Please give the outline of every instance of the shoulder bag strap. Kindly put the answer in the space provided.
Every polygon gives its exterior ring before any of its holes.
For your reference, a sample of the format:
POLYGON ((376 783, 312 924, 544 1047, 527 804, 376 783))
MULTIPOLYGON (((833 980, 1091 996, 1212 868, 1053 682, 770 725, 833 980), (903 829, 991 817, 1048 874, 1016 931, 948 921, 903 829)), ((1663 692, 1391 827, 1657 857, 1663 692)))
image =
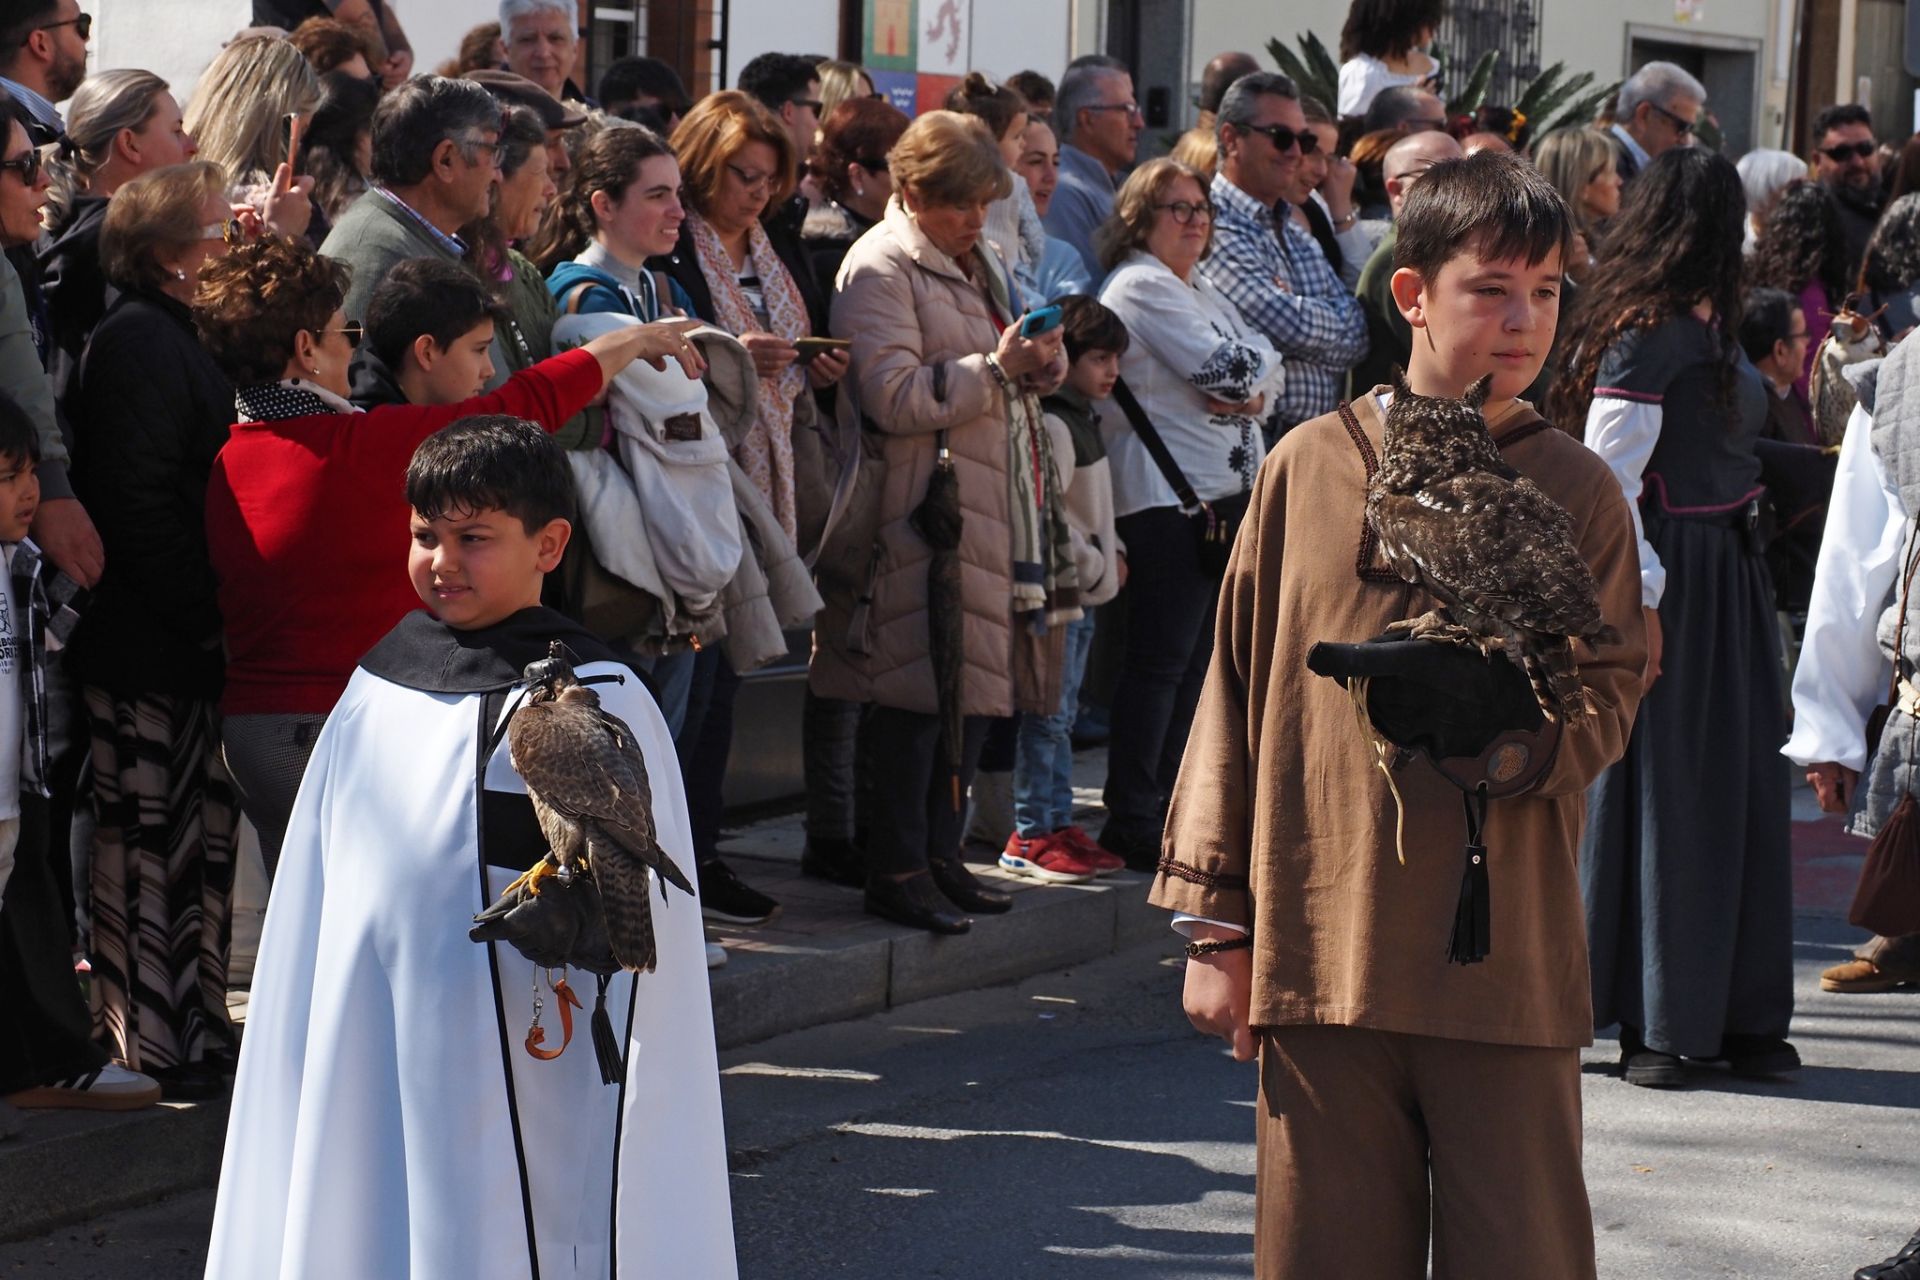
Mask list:
POLYGON ((1116 380, 1112 396, 1136 434, 1141 439, 1157 467, 1174 491, 1183 511, 1192 514, 1207 509, 1207 505, 1198 497, 1136 398, 1123 380, 1116 380))

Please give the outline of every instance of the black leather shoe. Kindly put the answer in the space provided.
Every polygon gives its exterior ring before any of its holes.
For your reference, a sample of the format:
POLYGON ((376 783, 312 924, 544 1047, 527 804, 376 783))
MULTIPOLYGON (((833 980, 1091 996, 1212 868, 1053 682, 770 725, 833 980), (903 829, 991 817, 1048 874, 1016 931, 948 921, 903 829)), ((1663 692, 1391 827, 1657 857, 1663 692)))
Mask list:
POLYGON ((1129 870, 1151 874, 1156 873, 1161 853, 1161 832, 1157 830, 1148 831, 1125 827, 1111 820, 1103 827, 1097 842, 1101 847, 1122 858, 1129 870))
POLYGON ((1723 1038, 1719 1054, 1709 1061, 1724 1061, 1733 1074, 1744 1077, 1766 1078, 1778 1076, 1798 1070, 1802 1064, 1796 1049, 1787 1040, 1778 1037, 1726 1034, 1723 1038))
POLYGON ((1861 1268, 1853 1274, 1853 1280, 1920 1280, 1920 1231, 1916 1233, 1900 1251, 1881 1262, 1861 1268))
POLYGON ((1620 1036, 1622 1076, 1627 1083, 1647 1088, 1676 1088, 1687 1083, 1687 1069, 1679 1056, 1647 1048, 1635 1029, 1623 1027, 1620 1036))
POLYGON ((941 895, 928 875, 916 873, 904 880, 876 877, 870 880, 865 891, 864 906, 867 912, 901 924, 939 934, 955 935, 967 932, 971 926, 971 919, 955 910, 941 895))
POLYGON ((933 883, 940 892, 962 911, 975 914, 1000 914, 1010 911, 1013 902, 1010 893, 984 884, 977 879, 959 858, 949 859, 931 859, 929 868, 933 883))
POLYGON ((803 875, 846 887, 864 888, 867 880, 864 851, 852 841, 841 839, 808 840, 803 849, 799 866, 803 875))

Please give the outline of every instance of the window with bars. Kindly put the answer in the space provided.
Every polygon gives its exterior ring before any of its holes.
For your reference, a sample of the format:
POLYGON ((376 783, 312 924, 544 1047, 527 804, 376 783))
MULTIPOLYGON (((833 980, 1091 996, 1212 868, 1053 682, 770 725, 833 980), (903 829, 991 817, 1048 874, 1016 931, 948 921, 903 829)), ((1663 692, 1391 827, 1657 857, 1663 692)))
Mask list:
POLYGON ((675 68, 693 99, 725 87, 730 72, 727 59, 727 0, 615 0, 590 5, 590 77, 595 80, 617 58, 638 54, 656 57, 675 68))
POLYGON ((1435 43, 1444 60, 1445 74, 1441 96, 1445 99, 1463 90, 1477 60, 1490 48, 1501 51, 1484 102, 1488 105, 1510 105, 1540 71, 1540 10, 1544 0, 1450 0, 1435 43))

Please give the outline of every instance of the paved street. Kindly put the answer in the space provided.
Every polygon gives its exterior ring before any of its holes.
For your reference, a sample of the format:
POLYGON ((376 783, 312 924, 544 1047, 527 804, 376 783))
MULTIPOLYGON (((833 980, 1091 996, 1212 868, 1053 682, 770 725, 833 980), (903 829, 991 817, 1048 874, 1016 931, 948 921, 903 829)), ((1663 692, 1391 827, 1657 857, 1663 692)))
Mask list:
MULTIPOLYGON (((1179 971, 1170 947, 1154 944, 1021 984, 915 1004, 871 1018, 798 1032, 730 1053, 723 1058, 742 1276, 755 1280, 1031 1277, 1209 1280, 1250 1274, 1253 1074, 1187 1031, 1177 1011, 1179 971)), ((1834 997, 1816 992, 1817 972, 1855 935, 1834 921, 1799 921, 1797 1042, 1809 1065, 1792 1085, 1751 1085, 1704 1072, 1696 1089, 1670 1095, 1630 1089, 1605 1072, 1610 1045, 1587 1054, 1587 1159, 1604 1277, 1630 1280, 1749 1276, 1755 1280, 1837 1280, 1893 1249, 1920 1221, 1920 993, 1834 997)), ((41 1240, 0 1247, 0 1277, 58 1277, 62 1280, 168 1280, 195 1276, 212 1197, 198 1193, 67 1229, 41 1240)))

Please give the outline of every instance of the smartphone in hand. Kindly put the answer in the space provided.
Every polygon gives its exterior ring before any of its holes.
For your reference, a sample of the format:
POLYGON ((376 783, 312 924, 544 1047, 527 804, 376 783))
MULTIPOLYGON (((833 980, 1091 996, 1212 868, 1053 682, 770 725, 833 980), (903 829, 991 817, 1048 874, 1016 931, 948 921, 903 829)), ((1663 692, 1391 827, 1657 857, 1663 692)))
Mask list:
POLYGON ((1042 336, 1061 325, 1063 318, 1062 308, 1058 305, 1050 305, 1028 313, 1020 322, 1019 337, 1030 339, 1042 336))

